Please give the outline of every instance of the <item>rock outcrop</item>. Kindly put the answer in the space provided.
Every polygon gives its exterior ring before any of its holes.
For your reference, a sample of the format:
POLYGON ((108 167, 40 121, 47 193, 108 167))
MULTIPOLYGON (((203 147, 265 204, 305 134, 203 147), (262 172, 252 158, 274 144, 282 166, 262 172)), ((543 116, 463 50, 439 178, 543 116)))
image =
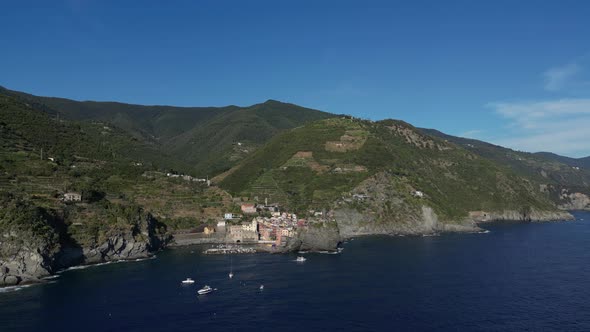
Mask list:
POLYGON ((561 193, 560 200, 561 204, 557 207, 564 210, 590 210, 590 197, 585 194, 577 192, 571 193, 567 192, 561 193))
POLYGON ((2 247, 0 261, 0 286, 16 285, 22 283, 37 282, 41 277, 46 276, 54 272, 54 258, 55 250, 52 243, 28 243, 13 239, 8 239, 5 235, 4 238, 0 243, 2 247))
POLYGON ((11 197, 2 197, 0 207, 0 286, 13 285, 25 282, 32 282, 43 276, 50 274, 54 271, 54 256, 59 250, 59 235, 55 227, 54 216, 43 209, 27 203, 16 200, 11 197))
POLYGON ((441 223, 433 209, 427 206, 422 206, 419 213, 400 216, 401 218, 386 220, 377 220, 372 213, 361 213, 355 210, 349 209, 342 209, 335 211, 334 216, 336 220, 341 234, 343 238, 347 238, 364 235, 429 235, 444 232, 474 232, 481 231, 475 223, 467 221, 457 224, 441 223))
POLYGON ((134 222, 130 227, 116 227, 109 231, 106 238, 102 241, 79 247, 70 245, 66 245, 58 255, 57 261, 60 268, 64 268, 70 266, 84 264, 93 264, 111 261, 128 260, 148 257, 168 243, 170 238, 158 230, 156 226, 157 222, 149 213, 143 213, 134 222))
POLYGON ((534 222, 557 221, 571 220, 575 219, 571 214, 565 211, 540 211, 528 209, 521 211, 509 210, 497 212, 475 211, 470 212, 468 220, 478 223, 482 223, 496 221, 521 221, 534 222))
POLYGON ((89 246, 81 246, 63 233, 59 234, 55 232, 52 236, 34 236, 22 230, 14 230, 9 233, 5 233, 0 241, 1 248, 0 255, 0 286, 6 286, 38 282, 44 277, 49 275, 60 269, 83 264, 93 264, 110 261, 127 260, 149 257, 154 252, 165 246, 170 239, 158 229, 156 220, 151 215, 146 213, 126 227, 115 227, 108 232, 108 236, 102 241, 89 246))
POLYGON ((332 222, 323 222, 325 223, 314 224, 310 225, 307 229, 299 233, 298 239, 299 245, 295 247, 297 250, 306 251, 335 251, 342 239, 337 225, 332 222))
MULTIPOLYGON (((350 196, 335 203, 333 217, 337 222, 340 234, 344 238, 362 235, 387 234, 394 235, 425 235, 443 232, 477 232, 482 230, 476 225, 479 223, 493 221, 543 221, 572 220, 573 216, 566 211, 554 210, 539 210, 528 207, 517 210, 493 211, 472 211, 468 217, 450 222, 441 221, 434 209, 427 205, 428 200, 414 197, 410 193, 416 191, 404 179, 395 177, 383 171, 364 181, 351 192, 350 196)), ((580 205, 585 204, 584 198, 579 197, 578 201, 580 205)))
POLYGON ((425 235, 448 231, 461 232, 473 232, 481 230, 474 223, 466 220, 450 224, 440 221, 434 209, 424 203, 424 200, 411 195, 414 190, 409 183, 400 178, 386 172, 381 172, 364 181, 352 191, 349 198, 344 198, 335 204, 333 216, 337 223, 341 235, 345 238, 362 235, 374 235, 378 234, 393 235, 425 235))

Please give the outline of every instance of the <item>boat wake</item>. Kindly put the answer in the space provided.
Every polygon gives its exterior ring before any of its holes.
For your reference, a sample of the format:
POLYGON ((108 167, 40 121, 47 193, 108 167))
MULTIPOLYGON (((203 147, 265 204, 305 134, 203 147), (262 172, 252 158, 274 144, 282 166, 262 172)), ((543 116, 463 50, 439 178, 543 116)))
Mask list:
POLYGON ((341 251, 321 251, 317 252, 320 254, 324 254, 335 255, 340 254, 341 251))
POLYGON ((155 259, 158 257, 155 255, 152 256, 143 258, 132 259, 128 260, 120 260, 103 262, 94 264, 82 265, 73 266, 62 270, 57 272, 57 274, 72 270, 81 270, 93 267, 103 266, 106 265, 122 263, 137 262, 155 259))

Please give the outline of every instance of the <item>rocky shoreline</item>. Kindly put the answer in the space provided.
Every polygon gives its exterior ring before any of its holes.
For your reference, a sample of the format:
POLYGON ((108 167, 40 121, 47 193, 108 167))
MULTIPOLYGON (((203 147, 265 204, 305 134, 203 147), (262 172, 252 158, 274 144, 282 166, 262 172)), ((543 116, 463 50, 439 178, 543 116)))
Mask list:
POLYGON ((536 211, 538 210, 524 211, 507 210, 500 212, 495 212, 475 211, 471 212, 468 220, 478 224, 489 223, 487 222, 510 221, 537 222, 566 221, 570 221, 575 219, 573 215, 566 211, 536 211))
POLYGON ((22 238, 28 238, 27 234, 20 234, 16 231, 3 234, 0 240, 2 251, 0 258, 0 286, 9 286, 29 284, 44 282, 43 278, 53 275, 62 270, 76 266, 94 265, 102 263, 122 261, 130 261, 152 257, 153 253, 164 248, 169 240, 167 236, 158 233, 155 226, 156 221, 147 213, 142 220, 138 220, 137 224, 132 229, 121 229, 114 232, 101 243, 90 246, 80 246, 63 239, 58 243, 53 243, 36 238, 28 244, 22 238))
MULTIPOLYGON (((35 245, 18 245, 19 242, 2 240, 2 254, 0 258, 0 286, 12 286, 44 282, 44 278, 70 267, 122 261, 131 261, 153 257, 153 253, 167 247, 200 244, 222 244, 226 242, 223 237, 206 239, 200 243, 185 242, 175 243, 172 237, 159 234, 155 231, 152 218, 148 216, 133 233, 122 231, 112 235, 99 245, 84 248, 64 244, 57 250, 46 243, 39 243, 35 245)), ((285 247, 270 247, 262 245, 256 246, 256 252, 282 253, 297 252, 337 252, 339 244, 347 239, 360 236, 383 235, 399 236, 406 235, 422 236, 451 232, 478 233, 486 231, 477 225, 495 221, 517 221, 534 222, 571 220, 575 218, 569 213, 564 211, 513 211, 491 212, 477 211, 470 213, 469 217, 457 224, 440 222, 432 209, 423 206, 421 216, 409 215, 404 222, 376 222, 355 211, 338 211, 336 221, 311 226, 299 233, 297 237, 290 240, 285 247)))

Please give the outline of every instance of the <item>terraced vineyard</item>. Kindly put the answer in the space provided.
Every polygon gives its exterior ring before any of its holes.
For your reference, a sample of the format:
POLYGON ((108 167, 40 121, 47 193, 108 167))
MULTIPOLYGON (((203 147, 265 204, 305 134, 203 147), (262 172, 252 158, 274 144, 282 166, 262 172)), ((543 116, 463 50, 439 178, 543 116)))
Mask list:
MULTIPOLYGON (((217 219, 225 212, 235 210, 231 197, 217 188, 209 188, 201 182, 192 182, 177 178, 169 178, 162 172, 156 171, 153 161, 167 158, 153 149, 147 159, 137 159, 136 151, 151 149, 114 128, 94 123, 90 124, 66 121, 58 121, 50 114, 32 108, 0 93, 0 134, 2 141, 0 148, 0 193, 15 195, 23 200, 30 200, 34 204, 66 215, 70 224, 83 224, 101 214, 108 202, 122 206, 137 205, 150 212, 172 229, 197 227, 201 223, 217 219), (62 201, 63 193, 73 191, 82 194, 83 202, 78 204, 66 204, 62 201), (47 134, 48 138, 42 138, 41 133, 47 134)), ((100 223, 99 219, 92 223, 100 223)))
MULTIPOLYGON (((555 209, 548 197, 540 192, 530 180, 519 176, 503 167, 469 152, 458 146, 424 134, 405 122, 390 120, 374 122, 342 118, 331 118, 297 128, 278 136, 230 172, 220 183, 223 188, 239 196, 256 197, 260 200, 267 198, 278 201, 290 209, 300 213, 312 209, 330 209, 338 201, 350 196, 352 191, 365 180, 384 172, 393 175, 392 181, 407 183, 407 187, 427 193, 424 203, 434 208, 438 215, 449 220, 457 220, 466 217, 470 210, 494 210, 508 208, 519 210, 524 208, 555 209)), ((399 197, 409 196, 410 192, 398 193, 399 197)))

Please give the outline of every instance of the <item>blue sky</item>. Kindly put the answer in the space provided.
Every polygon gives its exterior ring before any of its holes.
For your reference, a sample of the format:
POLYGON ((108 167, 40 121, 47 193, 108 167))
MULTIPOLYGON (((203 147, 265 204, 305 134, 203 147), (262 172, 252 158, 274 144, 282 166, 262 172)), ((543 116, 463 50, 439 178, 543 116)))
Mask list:
POLYGON ((210 1, 94 1, 90 0, 50 1, 6 0, 0 13, 1 48, 0 55, 0 85, 40 95, 58 96, 83 100, 113 100, 133 103, 195 106, 248 105, 274 99, 337 113, 346 113, 370 119, 397 118, 418 126, 434 128, 451 134, 472 137, 527 151, 550 151, 572 156, 590 156, 590 2, 580 1, 210 1))

